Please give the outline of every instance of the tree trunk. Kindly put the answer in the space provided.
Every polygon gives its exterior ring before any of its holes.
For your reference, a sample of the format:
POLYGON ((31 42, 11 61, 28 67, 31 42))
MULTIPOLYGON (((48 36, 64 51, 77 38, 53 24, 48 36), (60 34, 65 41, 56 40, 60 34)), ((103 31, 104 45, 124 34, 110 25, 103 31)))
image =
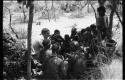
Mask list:
MULTIPOLYGON (((87 9, 88 11, 89 14, 89 4, 88 5, 88 7, 87 5, 88 9, 87 9)), ((90 2, 88 0, 88 3, 90 2)))
POLYGON ((109 32, 112 36, 112 31, 113 21, 114 11, 112 10, 110 14, 110 19, 109 28, 109 32))
POLYGON ((31 36, 32 32, 31 34, 32 28, 33 17, 33 13, 34 5, 32 3, 29 8, 29 16, 28 29, 28 34, 27 32, 28 36, 28 40, 27 38, 28 43, 27 45, 28 47, 27 62, 27 80, 31 80, 31 36))
MULTIPOLYGON (((98 41, 100 42, 100 41, 102 41, 102 37, 101 36, 103 36, 101 35, 101 31, 100 30, 98 30, 98 41)), ((100 6, 104 6, 105 0, 98 0, 98 3, 99 3, 99 8, 100 6)), ((96 24, 99 23, 100 24, 100 21, 96 19, 96 22, 97 22, 96 24), (98 22, 97 21, 98 21, 98 22)), ((102 21, 104 20, 104 17, 102 18, 102 21)), ((100 27, 100 25, 98 25, 97 27, 100 27)), ((101 16, 98 17, 101 18, 101 16)), ((105 16, 105 15, 104 15, 105 16)))
POLYGON ((104 6, 104 4, 106 0, 98 0, 99 6, 104 6))

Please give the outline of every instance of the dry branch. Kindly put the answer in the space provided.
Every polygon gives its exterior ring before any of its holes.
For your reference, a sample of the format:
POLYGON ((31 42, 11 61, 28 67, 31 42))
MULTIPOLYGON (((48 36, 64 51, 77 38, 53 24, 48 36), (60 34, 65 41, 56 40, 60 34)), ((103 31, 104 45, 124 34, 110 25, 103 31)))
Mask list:
POLYGON ((95 14, 95 18, 97 19, 96 11, 91 2, 89 2, 89 3, 93 9, 93 10, 95 14))
POLYGON ((80 1, 81 10, 82 9, 89 3, 87 1, 83 7, 80 1))
POLYGON ((123 23, 117 11, 115 9, 115 12, 117 16, 118 17, 120 22, 122 25, 123 27, 123 23))

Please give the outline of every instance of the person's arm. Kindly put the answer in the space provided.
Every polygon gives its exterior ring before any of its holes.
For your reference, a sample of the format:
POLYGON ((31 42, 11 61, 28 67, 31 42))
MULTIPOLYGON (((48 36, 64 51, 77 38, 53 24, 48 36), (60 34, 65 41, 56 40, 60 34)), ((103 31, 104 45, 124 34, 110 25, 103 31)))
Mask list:
POLYGON ((44 38, 42 36, 38 41, 41 48, 43 48, 43 42, 44 38))

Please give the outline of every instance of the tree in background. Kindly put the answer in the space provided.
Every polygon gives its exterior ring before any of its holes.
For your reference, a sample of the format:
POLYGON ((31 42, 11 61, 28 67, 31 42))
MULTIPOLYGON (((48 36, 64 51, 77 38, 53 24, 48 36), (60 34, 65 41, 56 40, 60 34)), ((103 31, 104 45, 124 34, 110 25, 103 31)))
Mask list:
POLYGON ((25 2, 24 1, 22 6, 20 6, 20 9, 22 9, 23 15, 24 16, 23 21, 26 22, 26 16, 27 18, 25 10, 25 5, 24 7, 25 2))
POLYGON ((118 12, 119 12, 119 5, 121 5, 121 0, 114 0, 116 1, 112 0, 108 0, 109 4, 105 6, 110 9, 111 13, 110 11, 109 22, 109 33, 112 34, 113 21, 113 17, 116 12, 116 14, 119 20, 123 27, 123 23, 118 12))

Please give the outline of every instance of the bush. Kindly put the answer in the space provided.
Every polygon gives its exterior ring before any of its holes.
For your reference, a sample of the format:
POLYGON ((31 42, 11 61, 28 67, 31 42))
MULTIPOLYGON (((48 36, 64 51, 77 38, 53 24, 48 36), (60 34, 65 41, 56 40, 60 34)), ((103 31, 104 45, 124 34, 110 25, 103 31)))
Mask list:
POLYGON ((26 56, 27 52, 26 54, 27 50, 25 48, 19 47, 19 43, 18 45, 17 41, 13 41, 13 38, 11 36, 7 36, 8 34, 9 33, 4 33, 3 36, 3 56, 4 54, 3 61, 3 67, 4 65, 3 70, 3 72, 7 74, 4 75, 4 79, 5 78, 14 80, 14 78, 18 78, 22 76, 25 76, 26 74, 26 67, 27 69, 26 65, 27 67, 26 62, 26 56))

